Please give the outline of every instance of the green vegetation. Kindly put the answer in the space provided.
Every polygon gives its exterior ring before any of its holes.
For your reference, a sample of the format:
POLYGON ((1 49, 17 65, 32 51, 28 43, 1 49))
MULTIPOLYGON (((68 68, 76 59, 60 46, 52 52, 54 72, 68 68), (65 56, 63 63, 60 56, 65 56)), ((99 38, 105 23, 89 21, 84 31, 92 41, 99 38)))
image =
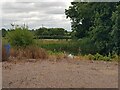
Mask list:
POLYGON ((68 32, 66 32, 68 31, 62 28, 49 28, 41 27, 43 28, 36 29, 34 32, 36 36, 35 38, 40 39, 70 39, 71 38, 68 32))
POLYGON ((34 44, 33 34, 29 31, 28 32, 28 28, 24 26, 22 27, 17 27, 19 26, 15 27, 15 29, 13 29, 13 31, 7 33, 7 38, 11 45, 17 47, 24 47, 34 44))
POLYGON ((70 8, 65 10, 65 13, 68 19, 68 16, 72 21, 72 27, 74 38, 82 39, 84 43, 83 47, 91 48, 92 50, 91 46, 93 45, 94 50, 96 50, 95 52, 91 53, 91 50, 89 53, 94 54, 98 52, 99 53, 103 55, 108 55, 109 53, 113 54, 118 53, 116 54, 120 54, 120 19, 120 2, 114 2, 116 3, 111 2, 103 3, 86 2, 73 2, 70 4, 73 4, 69 7, 70 8), (90 38, 88 39, 86 41, 86 38, 90 38))
POLYGON ((6 29, 2 28, 2 37, 5 37, 7 32, 6 29))
POLYGON ((115 55, 115 57, 107 56, 99 55, 101 54, 97 53, 94 55, 91 54, 87 55, 87 56, 89 60, 97 60, 110 61, 118 61, 118 55, 115 55))
POLYGON ((10 30, 2 29, 3 44, 10 43, 12 47, 23 48, 28 48, 28 46, 32 46, 30 51, 29 49, 30 55, 32 55, 36 57, 37 53, 33 54, 37 49, 33 47, 37 45, 37 48, 43 48, 47 50, 49 54, 53 54, 53 53, 59 57, 60 55, 65 56, 62 54, 66 53, 70 53, 74 55, 81 55, 86 57, 90 60, 98 60, 111 61, 116 60, 118 61, 120 54, 120 2, 110 3, 112 2, 106 3, 102 3, 84 2, 78 3, 80 2, 74 2, 70 3, 72 4, 69 8, 65 10, 66 17, 71 19, 72 23, 71 21, 72 32, 68 32, 68 31, 62 28, 44 28, 46 27, 39 28, 35 30, 28 30, 28 27, 24 25, 24 26, 21 27, 17 25, 11 25, 14 27, 10 30), (45 40, 48 39, 50 40, 45 40))
POLYGON ((54 52, 62 52, 71 53, 75 55, 77 55, 79 52, 80 54, 79 49, 79 45, 77 45, 78 43, 74 41, 58 40, 57 41, 53 40, 40 40, 38 41, 39 40, 35 41, 39 43, 38 44, 41 48, 45 48, 46 50, 50 50, 54 52))

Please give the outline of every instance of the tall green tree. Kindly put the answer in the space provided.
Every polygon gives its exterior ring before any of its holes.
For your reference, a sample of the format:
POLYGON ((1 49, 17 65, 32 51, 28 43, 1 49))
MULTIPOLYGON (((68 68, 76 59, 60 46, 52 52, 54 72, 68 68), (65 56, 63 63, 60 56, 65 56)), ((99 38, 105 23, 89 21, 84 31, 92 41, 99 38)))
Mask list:
POLYGON ((119 40, 120 35, 119 32, 120 27, 119 18, 120 14, 119 12, 120 8, 119 7, 120 3, 118 2, 114 3, 110 2, 99 3, 89 2, 84 3, 82 2, 72 2, 70 7, 69 8, 65 10, 65 15, 66 13, 67 18, 70 18, 72 22, 71 21, 71 26, 74 33, 73 35, 79 39, 79 38, 83 39, 86 38, 90 38, 91 42, 96 45, 97 52, 102 53, 100 54, 105 54, 112 53, 113 51, 113 49, 115 49, 114 51, 119 53, 120 50, 119 45, 120 47, 119 40))
POLYGON ((113 49, 117 54, 120 54, 120 2, 117 7, 116 5, 116 10, 117 11, 113 12, 112 17, 113 24, 114 24, 112 28, 113 29, 111 33, 113 45, 114 46, 113 49))
POLYGON ((75 36, 78 38, 82 38, 86 36, 87 34, 88 29, 89 31, 89 26, 90 28, 92 24, 91 20, 92 16, 90 15, 92 15, 92 11, 90 10, 92 10, 90 6, 91 6, 91 5, 87 3, 83 3, 74 2, 70 3, 73 5, 71 6, 70 6, 68 10, 66 8, 65 13, 67 15, 67 19, 69 17, 72 21, 71 26, 73 31, 77 31, 76 32, 75 36))

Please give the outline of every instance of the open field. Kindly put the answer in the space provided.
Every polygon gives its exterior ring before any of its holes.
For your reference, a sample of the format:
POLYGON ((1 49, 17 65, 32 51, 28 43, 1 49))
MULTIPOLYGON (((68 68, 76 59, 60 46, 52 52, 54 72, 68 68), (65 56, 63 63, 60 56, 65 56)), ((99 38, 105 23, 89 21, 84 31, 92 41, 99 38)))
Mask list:
POLYGON ((56 62, 54 61, 45 60, 43 61, 41 60, 36 62, 24 61, 19 61, 3 62, 3 88, 117 88, 118 86, 118 66, 117 62, 113 62, 95 61, 94 62, 87 60, 76 60, 64 59, 66 60, 61 60, 56 62))
POLYGON ((2 26, 0 31, 2 31, 2 41, 1 46, 2 46, 1 50, 2 54, 2 66, 0 69, 2 72, 2 84, 2 88, 71 88, 118 88, 118 63, 120 60, 120 14, 120 2, 114 2, 116 3, 108 2, 102 2, 104 3, 96 2, 90 2, 87 0, 80 0, 80 2, 76 2, 75 0, 68 0, 64 2, 60 2, 53 0, 55 2, 39 2, 37 3, 32 1, 23 3, 16 0, 10 3, 5 1, 1 4, 3 9, 2 26))

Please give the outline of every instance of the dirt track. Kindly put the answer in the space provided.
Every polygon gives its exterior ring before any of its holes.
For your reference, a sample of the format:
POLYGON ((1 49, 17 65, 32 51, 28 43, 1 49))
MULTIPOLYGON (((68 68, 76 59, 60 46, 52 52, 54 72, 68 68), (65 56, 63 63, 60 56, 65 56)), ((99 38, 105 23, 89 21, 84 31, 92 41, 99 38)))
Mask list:
POLYGON ((118 86, 118 67, 117 63, 113 62, 108 62, 98 61, 94 62, 82 60, 81 61, 69 60, 65 60, 57 62, 48 61, 46 60, 47 61, 27 62, 19 62, 15 63, 11 62, 3 62, 3 88, 117 88, 118 86))

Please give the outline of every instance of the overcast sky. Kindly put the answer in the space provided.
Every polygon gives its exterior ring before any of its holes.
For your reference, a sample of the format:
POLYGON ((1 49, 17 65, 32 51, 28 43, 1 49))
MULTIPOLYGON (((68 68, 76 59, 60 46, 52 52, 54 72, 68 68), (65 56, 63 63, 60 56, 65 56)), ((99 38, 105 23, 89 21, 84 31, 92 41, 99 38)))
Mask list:
MULTIPOLYGON (((70 2, 74 1, 72 0, 0 0, 1 3, 0 4, 1 11, 0 12, 0 18, 2 18, 2 25, 0 25, 0 28, 11 28, 11 25, 9 24, 14 23, 19 25, 23 25, 24 23, 28 25, 30 29, 37 28, 41 27, 43 25, 45 27, 61 27, 66 29, 67 30, 71 30, 71 26, 70 21, 69 19, 66 19, 65 10, 66 9, 71 5, 70 2)), ((82 1, 100 1, 98 2, 109 1, 107 2, 111 1, 115 2, 120 0, 81 0, 82 1)), ((79 1, 81 1, 80 0, 76 0, 79 1)))
POLYGON ((2 8, 1 6, 2 12, 2 27, 5 28, 11 28, 11 25, 9 24, 14 23, 20 25, 24 24, 24 23, 28 25, 30 29, 34 28, 38 28, 42 26, 43 23, 43 26, 48 27, 61 27, 66 29, 67 30, 71 30, 70 20, 68 19, 66 19, 65 12, 64 14, 66 8, 67 9, 70 5, 70 3, 72 0, 42 0, 12 0, 8 2, 8 0, 3 1, 3 0, 2 1, 2 8))

